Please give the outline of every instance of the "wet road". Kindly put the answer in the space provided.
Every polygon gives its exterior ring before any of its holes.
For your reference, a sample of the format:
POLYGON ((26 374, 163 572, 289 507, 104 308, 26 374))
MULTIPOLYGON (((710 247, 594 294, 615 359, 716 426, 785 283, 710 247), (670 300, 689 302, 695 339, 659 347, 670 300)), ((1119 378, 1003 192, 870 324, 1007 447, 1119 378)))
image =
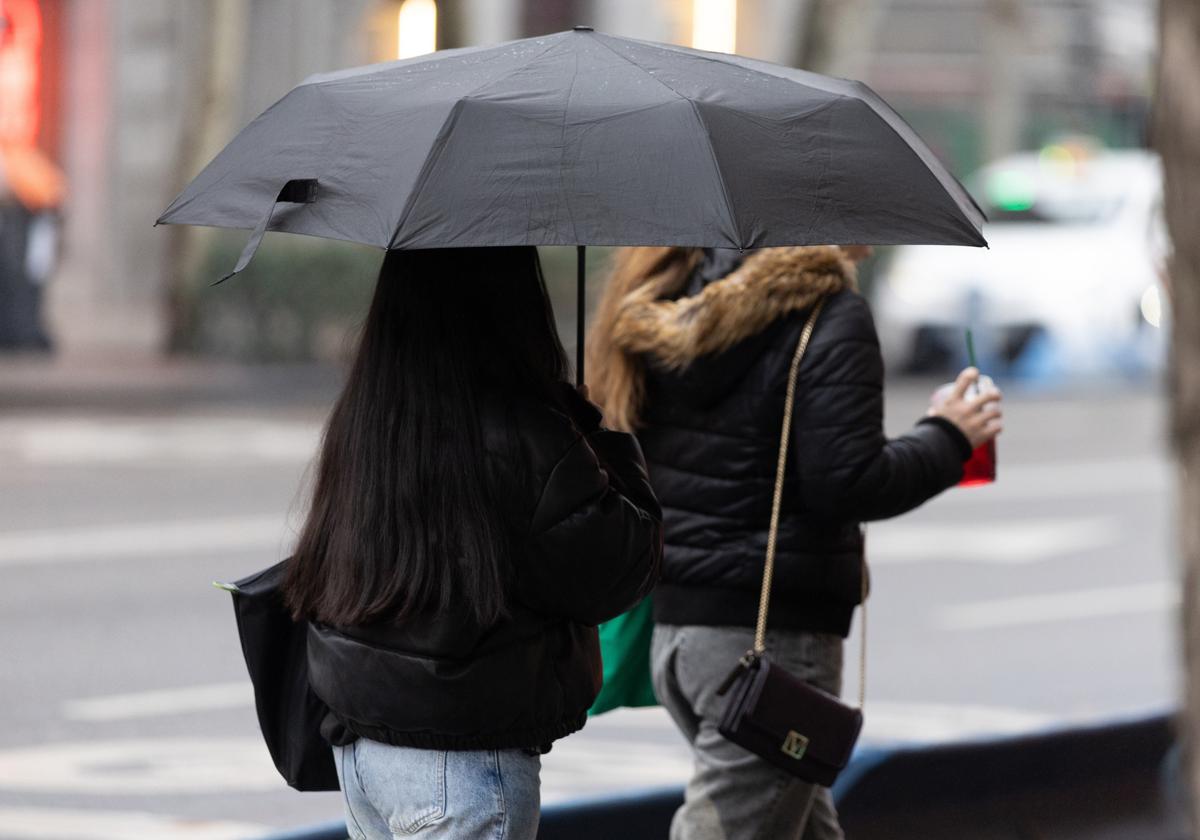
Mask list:
MULTIPOLYGON (((325 404, 265 408, 192 405, 186 409, 11 410, 0 415, 0 787, 0 838, 233 838, 334 817, 340 812, 337 795, 295 794, 276 777, 259 740, 227 596, 208 585, 268 565, 286 549, 325 404)), ((1007 431, 1000 442, 1000 480, 994 487, 953 490, 916 513, 869 529, 873 582, 866 737, 878 740, 927 740, 1026 730, 1168 706, 1175 696, 1175 554, 1171 534, 1171 472, 1164 453, 1160 397, 1153 389, 1121 387, 1064 394, 1009 394, 1007 431)), ((544 797, 548 802, 579 794, 683 781, 689 758, 660 710, 605 715, 556 747, 543 764, 544 797)), ((896 433, 923 411, 929 384, 894 385, 889 398, 889 427, 896 433)), ((856 691, 857 655, 854 638, 847 649, 847 697, 856 691)))

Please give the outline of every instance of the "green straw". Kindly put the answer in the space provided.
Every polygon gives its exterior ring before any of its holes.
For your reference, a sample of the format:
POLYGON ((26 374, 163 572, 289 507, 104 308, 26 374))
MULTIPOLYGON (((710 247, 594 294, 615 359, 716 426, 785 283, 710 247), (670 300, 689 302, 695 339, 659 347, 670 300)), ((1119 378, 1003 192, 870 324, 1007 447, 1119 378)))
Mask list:
POLYGON ((965 331, 966 342, 968 354, 968 361, 970 366, 978 369, 978 367, 973 338, 972 330, 968 327, 965 331))

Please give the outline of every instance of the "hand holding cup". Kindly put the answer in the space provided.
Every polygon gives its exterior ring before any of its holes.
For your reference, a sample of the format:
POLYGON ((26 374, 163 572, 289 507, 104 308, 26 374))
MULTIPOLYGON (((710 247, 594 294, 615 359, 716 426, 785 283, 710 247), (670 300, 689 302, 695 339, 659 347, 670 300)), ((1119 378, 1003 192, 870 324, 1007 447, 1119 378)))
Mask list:
POLYGON ((967 438, 974 449, 994 439, 1003 429, 1003 417, 1000 403, 1003 396, 989 377, 981 376, 976 368, 968 367, 959 374, 954 383, 940 388, 935 393, 928 414, 932 416, 940 416, 955 424, 967 438))

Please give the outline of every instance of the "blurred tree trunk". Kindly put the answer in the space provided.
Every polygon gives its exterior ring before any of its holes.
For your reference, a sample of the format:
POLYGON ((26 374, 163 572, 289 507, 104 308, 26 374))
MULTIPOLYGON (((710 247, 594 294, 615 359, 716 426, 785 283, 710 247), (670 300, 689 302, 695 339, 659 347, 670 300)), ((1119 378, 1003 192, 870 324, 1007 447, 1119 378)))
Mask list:
POLYGON ((801 31, 792 63, 800 68, 845 78, 860 79, 865 74, 867 61, 876 44, 878 25, 887 7, 876 0, 807 0, 802 15, 801 31))
POLYGON ((1188 757, 1187 781, 1192 803, 1194 825, 1200 827, 1200 675, 1200 235, 1200 96, 1196 92, 1200 73, 1200 5, 1194 0, 1162 0, 1160 11, 1160 50, 1153 134, 1164 165, 1164 210, 1174 248, 1167 269, 1172 312, 1172 360, 1170 378, 1173 436, 1179 464, 1179 512, 1180 548, 1183 566, 1182 646, 1184 661, 1184 723, 1188 757))
POLYGON ((830 0, 806 0, 802 18, 801 33, 796 46, 796 51, 791 63, 796 67, 817 72, 825 65, 830 45, 829 21, 831 9, 830 0))
MULTIPOLYGON (((183 109, 176 154, 176 175, 166 200, 178 193, 222 146, 236 126, 239 85, 243 68, 243 53, 247 27, 247 4, 242 0, 212 0, 212 2, 178 7, 180 82, 179 95, 182 101, 195 104, 183 109)), ((168 310, 168 352, 177 353, 186 350, 185 341, 192 327, 187 299, 187 285, 212 235, 212 231, 181 225, 171 225, 167 229, 169 255, 166 303, 168 310)))
POLYGON ((532 37, 570 29, 575 25, 587 25, 591 17, 587 14, 590 4, 585 0, 523 0, 521 17, 522 37, 532 37))
POLYGON ((983 53, 985 80, 984 95, 979 98, 984 161, 990 161, 1022 149, 1023 118, 1026 108, 1022 57, 1025 43, 1029 36, 1027 18, 1022 0, 986 0, 984 11, 983 53))
POLYGON ((461 0, 442 0, 438 5, 437 30, 436 41, 437 49, 448 49, 460 47, 465 45, 465 11, 461 0))

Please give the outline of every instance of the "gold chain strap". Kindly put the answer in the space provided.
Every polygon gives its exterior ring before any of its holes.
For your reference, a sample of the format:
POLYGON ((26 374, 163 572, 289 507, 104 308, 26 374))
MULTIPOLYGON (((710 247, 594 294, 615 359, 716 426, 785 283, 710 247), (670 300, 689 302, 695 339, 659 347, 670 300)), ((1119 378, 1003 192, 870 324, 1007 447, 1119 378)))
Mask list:
POLYGON ((867 611, 868 589, 868 576, 866 560, 866 528, 863 527, 863 556, 860 574, 861 583, 860 638, 860 654, 858 704, 859 710, 863 708, 865 701, 867 661, 867 611))
MULTIPOLYGON (((824 298, 815 304, 802 332, 789 370, 769 532, 768 536, 765 566, 754 643, 754 652, 761 656, 765 651, 765 638, 771 585, 773 577, 777 537, 795 397, 796 383, 799 367, 807 348, 817 319, 824 304, 824 298)), ((866 654, 866 601, 867 589, 865 559, 864 553, 862 576, 862 644, 860 664, 859 707, 863 706, 865 698, 866 654)))

